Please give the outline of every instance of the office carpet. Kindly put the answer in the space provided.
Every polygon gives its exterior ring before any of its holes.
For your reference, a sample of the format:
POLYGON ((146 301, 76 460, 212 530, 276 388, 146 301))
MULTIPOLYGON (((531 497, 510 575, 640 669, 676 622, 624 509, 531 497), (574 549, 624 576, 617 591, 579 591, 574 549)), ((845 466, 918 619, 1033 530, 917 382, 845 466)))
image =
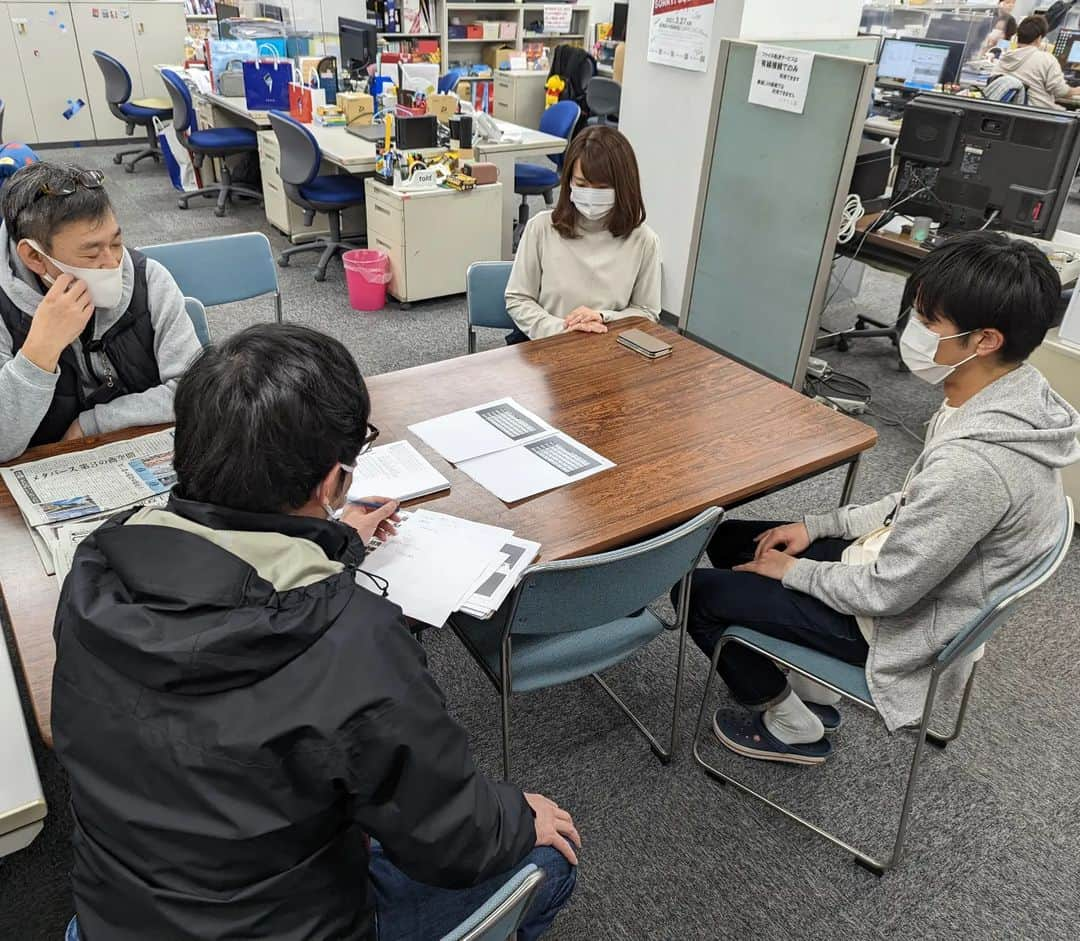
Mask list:
MULTIPOLYGON (((1052 583, 995 639, 980 671, 964 735, 943 752, 929 749, 912 822, 907 861, 880 880, 854 865, 850 857, 731 788, 719 788, 698 769, 686 748, 700 702, 707 665, 695 648, 689 652, 686 695, 678 723, 684 749, 673 764, 663 768, 623 717, 591 681, 513 699, 514 779, 527 789, 545 792, 572 811, 584 839, 577 892, 550 935, 554 939, 1061 939, 1077 937, 1080 902, 1080 795, 1075 784, 1080 757, 1080 618, 1080 555, 1074 551, 1052 583)), ((837 755, 822 769, 762 765, 729 755, 707 740, 706 756, 847 838, 886 854, 912 743, 910 733, 889 736, 876 717, 850 706, 835 740, 837 755)), ((349 309, 338 262, 323 285, 312 281, 312 255, 280 272, 287 317, 338 335, 351 349, 368 375, 462 354, 466 340, 462 297, 367 315, 349 309)), ((66 781, 53 756, 34 742, 50 813, 43 834, 29 848, 0 865, 0 939, 58 941, 72 908, 67 876, 70 860, 66 781)), ((112 165, 105 148, 47 154, 103 168, 129 245, 256 229, 265 230, 276 248, 285 244, 256 209, 242 209, 219 221, 207 205, 180 212, 163 172, 147 166, 131 177, 112 165)), ((432 671, 446 691, 450 708, 472 735, 478 760, 488 772, 499 774, 498 702, 491 687, 451 634, 431 632, 427 643, 432 671)), ((895 353, 886 341, 872 340, 846 354, 826 353, 833 366, 871 384, 875 407, 901 419, 918 434, 940 401, 940 391, 896 369, 895 353)), ((657 729, 669 722, 675 646, 670 634, 610 673, 610 682, 657 729)), ((898 487, 920 446, 900 428, 869 417, 881 438, 865 460, 855 498, 868 499, 898 487)), ((842 481, 835 472, 739 509, 738 516, 796 517, 808 508, 835 505, 842 481)), ((869 272, 860 298, 829 310, 827 323, 850 323, 859 311, 893 317, 899 299, 900 279, 869 272)), ((269 301, 211 311, 212 328, 219 336, 273 312, 269 301)), ((1075 230, 1080 214, 1074 202, 1062 224, 1075 230)), ((501 343, 498 334, 482 337, 482 347, 501 343)))

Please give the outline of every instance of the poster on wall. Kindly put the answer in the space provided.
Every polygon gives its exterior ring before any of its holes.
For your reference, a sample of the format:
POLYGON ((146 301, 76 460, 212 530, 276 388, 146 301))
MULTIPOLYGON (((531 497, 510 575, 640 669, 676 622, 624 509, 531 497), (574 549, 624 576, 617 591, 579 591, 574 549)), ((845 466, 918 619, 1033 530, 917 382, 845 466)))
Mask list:
POLYGON ((653 0, 647 56, 648 62, 696 71, 706 72, 715 4, 715 0, 653 0))

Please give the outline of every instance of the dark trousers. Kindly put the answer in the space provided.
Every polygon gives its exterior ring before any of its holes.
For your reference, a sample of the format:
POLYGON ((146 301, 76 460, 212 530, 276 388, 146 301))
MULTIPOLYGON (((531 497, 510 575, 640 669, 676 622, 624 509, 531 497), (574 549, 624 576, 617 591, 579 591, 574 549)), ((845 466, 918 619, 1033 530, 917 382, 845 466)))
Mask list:
POLYGON ((528 342, 530 337, 518 328, 515 327, 513 330, 505 335, 505 341, 506 345, 515 345, 524 342, 528 342))
MULTIPOLYGON (((724 630, 731 625, 740 625, 777 638, 811 647, 854 664, 865 664, 869 649, 854 617, 840 613, 811 596, 785 588, 779 581, 754 574, 729 571, 733 566, 752 560, 756 546, 754 536, 782 523, 754 521, 726 521, 718 528, 707 550, 713 569, 699 569, 693 574, 688 629, 693 640, 710 659, 724 630)), ((737 701, 750 708, 767 708, 787 694, 787 676, 772 660, 732 641, 724 646, 717 670, 737 701)), ((832 538, 815 541, 802 556, 817 561, 838 561, 849 542, 832 538)))

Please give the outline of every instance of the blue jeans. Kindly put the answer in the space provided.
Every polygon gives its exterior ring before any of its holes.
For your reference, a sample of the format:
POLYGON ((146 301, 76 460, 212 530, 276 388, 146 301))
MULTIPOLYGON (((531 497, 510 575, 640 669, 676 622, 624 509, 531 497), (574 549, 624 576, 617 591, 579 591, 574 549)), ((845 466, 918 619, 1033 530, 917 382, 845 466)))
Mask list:
POLYGON ((401 939, 437 939, 450 932, 482 905, 516 872, 529 863, 536 865, 546 874, 519 930, 520 941, 535 941, 550 927, 559 911, 569 899, 576 881, 576 869, 556 850, 550 847, 537 847, 514 869, 489 879, 472 888, 456 890, 438 888, 416 882, 395 867, 384 855, 379 844, 373 840, 371 844, 370 879, 375 890, 379 941, 397 941, 401 939))

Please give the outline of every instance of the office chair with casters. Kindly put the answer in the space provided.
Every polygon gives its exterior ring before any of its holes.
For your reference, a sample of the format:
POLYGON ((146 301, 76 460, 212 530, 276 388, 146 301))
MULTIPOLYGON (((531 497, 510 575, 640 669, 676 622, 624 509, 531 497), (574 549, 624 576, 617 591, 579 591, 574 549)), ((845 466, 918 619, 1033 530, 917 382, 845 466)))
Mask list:
POLYGON ((529 864, 521 869, 505 883, 481 906, 455 929, 442 937, 441 941, 513 941, 544 878, 544 873, 534 864, 529 864))
POLYGON ((676 754, 691 576, 724 512, 715 506, 670 531, 625 548, 584 557, 535 565, 527 569, 508 600, 491 620, 478 620, 456 612, 448 622, 495 687, 501 698, 504 778, 510 780, 510 696, 546 688, 591 676, 648 741, 655 756, 666 765, 676 754), (678 631, 672 724, 669 743, 665 748, 598 674, 631 656, 671 628, 678 631), (675 624, 666 624, 646 606, 681 582, 680 599, 675 624))
POLYGON ((226 158, 233 155, 258 153, 257 134, 251 129, 232 127, 199 130, 190 92, 184 81, 173 70, 163 69, 161 74, 173 104, 173 127, 182 145, 192 154, 196 167, 201 166, 204 157, 220 157, 221 182, 185 194, 178 199, 178 208, 187 209, 189 201, 196 196, 218 196, 214 214, 219 217, 225 215, 226 205, 235 196, 248 198, 262 203, 262 193, 233 182, 226 158))
POLYGON ((996 598, 942 650, 934 661, 906 784, 901 812, 891 855, 887 860, 876 859, 811 822, 758 793, 750 787, 709 764, 701 755, 700 747, 713 682, 722 648, 727 643, 738 643, 766 656, 786 667, 823 685, 858 705, 877 712, 865 676, 865 669, 810 648, 774 638, 742 626, 728 626, 715 648, 698 718, 693 743, 694 758, 707 774, 722 784, 731 784, 853 855, 859 865, 879 876, 900 864, 923 751, 927 741, 941 749, 959 736, 968 706, 978 660, 973 665, 965 686, 953 729, 946 733, 933 731, 930 727, 938 686, 943 674, 960 661, 971 656, 1018 610, 1020 602, 1051 577, 1064 560, 1074 532, 1075 518, 1071 500, 1066 498, 1062 513, 1063 531, 1055 547, 1020 576, 1012 586, 996 598))
POLYGON ((140 251, 146 256, 159 262, 168 270, 185 296, 196 299, 207 307, 273 294, 275 302, 275 320, 282 323, 282 301, 271 246, 266 236, 259 231, 220 236, 140 247, 140 251))
MULTIPOLYGON (((515 244, 528 220, 530 212, 528 201, 529 196, 542 195, 547 206, 554 204, 554 189, 560 185, 563 157, 562 153, 548 155, 550 161, 555 165, 555 169, 536 164, 519 162, 515 164, 514 192, 522 197, 515 234, 515 244)), ((580 117, 582 111, 575 102, 561 101, 546 109, 540 119, 539 128, 541 132, 569 140, 580 117)))
POLYGON ((366 246, 366 239, 343 241, 341 233, 342 221, 341 214, 344 210, 365 204, 364 180, 350 174, 319 176, 322 155, 318 143, 307 128, 282 112, 270 111, 269 119, 280 146, 280 174, 288 198, 304 210, 304 224, 310 226, 317 211, 327 214, 330 230, 330 236, 286 248, 278 255, 278 264, 285 268, 293 255, 321 250, 315 273, 315 281, 325 281, 327 265, 338 253, 366 246))
POLYGON ((466 273, 467 333, 467 353, 476 353, 476 327, 485 327, 512 330, 517 327, 507 311, 505 300, 505 292, 513 264, 505 261, 483 261, 470 264, 466 273))
POLYGON ((211 342, 205 307, 197 298, 185 296, 184 300, 185 308, 201 346, 205 348, 209 346, 211 342))
POLYGON ((459 82, 469 74, 467 68, 455 68, 450 70, 444 75, 439 77, 437 84, 437 94, 444 94, 455 92, 459 82))
POLYGON ((123 150, 113 155, 113 163, 123 164, 126 172, 133 173, 138 162, 149 157, 159 164, 161 158, 154 126, 154 118, 164 121, 170 119, 173 113, 167 102, 160 99, 131 100, 132 84, 129 72, 119 60, 98 49, 92 53, 104 79, 106 97, 111 113, 126 124, 127 135, 132 135, 136 127, 144 128, 149 146, 123 150), (123 157, 136 155, 125 163, 123 157))
POLYGON ((618 127, 618 115, 621 98, 621 84, 611 79, 599 76, 592 79, 586 89, 586 100, 588 109, 591 115, 588 119, 587 124, 599 124, 618 127))

